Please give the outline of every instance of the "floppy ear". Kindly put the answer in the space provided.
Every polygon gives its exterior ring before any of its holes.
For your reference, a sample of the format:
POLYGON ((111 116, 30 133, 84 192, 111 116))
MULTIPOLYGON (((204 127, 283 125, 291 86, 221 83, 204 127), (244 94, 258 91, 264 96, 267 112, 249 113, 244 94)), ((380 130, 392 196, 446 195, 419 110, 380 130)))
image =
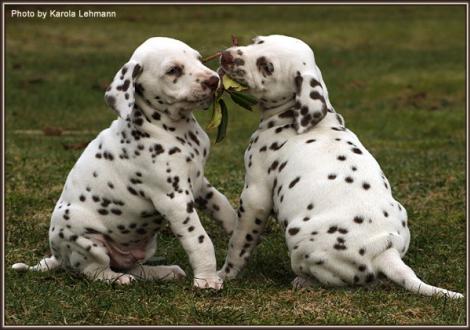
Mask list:
POLYGON ((317 75, 312 71, 307 71, 303 73, 297 72, 295 79, 296 94, 295 98, 296 100, 294 114, 294 124, 298 134, 303 133, 313 127, 324 118, 327 112, 327 105, 325 99, 325 94, 322 82, 317 80, 317 75))
POLYGON ((123 65, 121 69, 116 74, 113 80, 107 89, 105 95, 105 101, 110 108, 117 113, 120 117, 125 119, 131 112, 134 106, 135 98, 135 81, 138 76, 143 70, 141 64, 133 60, 131 60, 123 65))

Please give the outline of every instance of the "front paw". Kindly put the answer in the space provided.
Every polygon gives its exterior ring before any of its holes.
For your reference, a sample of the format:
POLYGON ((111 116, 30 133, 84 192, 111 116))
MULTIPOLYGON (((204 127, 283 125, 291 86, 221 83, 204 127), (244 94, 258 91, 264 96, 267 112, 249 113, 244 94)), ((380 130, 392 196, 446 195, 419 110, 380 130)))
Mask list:
POLYGON ((193 286, 199 288, 205 289, 207 288, 211 288, 217 290, 219 290, 223 288, 223 279, 218 276, 214 276, 216 277, 195 277, 194 280, 193 286))
POLYGON ((127 274, 121 274, 119 277, 115 278, 112 282, 122 285, 128 285, 135 281, 135 277, 131 275, 127 274))
POLYGON ((293 289, 301 289, 310 287, 312 285, 312 281, 306 277, 298 276, 292 281, 293 289))
POLYGON ((227 266, 224 266, 223 268, 218 271, 217 270, 217 275, 225 281, 235 279, 237 276, 238 272, 234 269, 227 266))

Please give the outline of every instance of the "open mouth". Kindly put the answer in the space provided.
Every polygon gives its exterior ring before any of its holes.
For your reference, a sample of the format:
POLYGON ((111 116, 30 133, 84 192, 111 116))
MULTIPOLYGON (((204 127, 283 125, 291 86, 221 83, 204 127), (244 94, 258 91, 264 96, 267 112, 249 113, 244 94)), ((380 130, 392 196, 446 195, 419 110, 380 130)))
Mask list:
MULTIPOLYGON (((217 73, 219 74, 221 81, 223 80, 223 76, 226 75, 231 79, 246 88, 249 89, 249 87, 246 82, 243 78, 237 77, 237 75, 230 70, 226 68, 225 69, 222 65, 217 69, 217 73)), ((220 86, 219 89, 224 87, 220 86)))

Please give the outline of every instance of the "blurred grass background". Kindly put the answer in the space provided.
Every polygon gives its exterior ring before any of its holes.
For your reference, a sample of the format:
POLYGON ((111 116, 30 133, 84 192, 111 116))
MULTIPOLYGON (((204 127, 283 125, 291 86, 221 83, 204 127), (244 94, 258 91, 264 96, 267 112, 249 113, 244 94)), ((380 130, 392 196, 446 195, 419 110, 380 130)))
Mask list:
MULTIPOLYGON (((385 280, 371 288, 317 288, 295 292, 291 290, 292 274, 282 231, 274 224, 239 280, 226 283, 224 290, 218 293, 192 290, 190 278, 181 283, 136 283, 126 288, 90 282, 62 271, 43 274, 15 274, 9 268, 12 263, 20 261, 34 264, 48 251, 47 236, 50 214, 61 191, 67 174, 80 154, 80 147, 109 125, 115 115, 104 106, 103 89, 138 45, 151 36, 167 36, 180 39, 207 56, 229 46, 231 34, 238 35, 241 45, 257 35, 284 34, 300 38, 312 46, 335 109, 345 117, 346 123, 376 157, 391 182, 395 197, 408 209, 412 239, 406 261, 422 279, 432 284, 462 292, 466 291, 465 146, 465 6, 412 6, 228 5, 146 6, 5 6, 6 71, 5 78, 6 169, 5 276, 5 323, 11 325, 88 325, 92 324, 149 325, 228 325, 232 324, 259 325, 435 324, 466 325, 465 301, 456 302, 413 295, 385 280), (98 19, 63 18, 33 19, 10 17, 10 9, 114 10, 118 18, 98 19), (46 127, 74 132, 52 137, 41 133, 46 127)), ((226 140, 212 147, 206 173, 212 183, 225 193, 236 207, 243 184, 243 153, 252 131, 257 127, 258 116, 229 103, 230 119, 226 140)), ((186 255, 168 229, 160 234, 157 255, 165 258, 165 264, 179 264, 192 276, 186 255)), ((215 245, 219 265, 225 256, 227 239, 220 227, 204 216, 203 221, 215 245)), ((208 123, 210 112, 197 112, 197 116, 203 127, 208 123)))

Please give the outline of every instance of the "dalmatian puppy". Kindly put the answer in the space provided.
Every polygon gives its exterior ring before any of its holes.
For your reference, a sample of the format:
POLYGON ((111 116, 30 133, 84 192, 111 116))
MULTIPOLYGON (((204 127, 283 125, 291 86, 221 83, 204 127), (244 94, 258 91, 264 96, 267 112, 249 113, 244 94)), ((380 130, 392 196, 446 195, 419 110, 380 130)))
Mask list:
POLYGON ((221 70, 237 81, 249 87, 249 92, 260 99, 261 118, 259 126, 252 136, 244 157, 246 171, 245 184, 240 200, 238 224, 230 240, 228 254, 219 275, 226 279, 233 279, 245 265, 259 238, 271 213, 284 228, 293 271, 297 276, 293 283, 295 288, 311 286, 313 278, 329 286, 364 285, 370 283, 381 273, 396 283, 411 291, 426 295, 440 294, 459 299, 461 294, 428 285, 421 281, 401 259, 407 251, 410 240, 406 209, 392 197, 390 185, 379 165, 353 132, 346 128, 342 116, 336 112, 330 102, 327 89, 310 47, 298 39, 280 35, 258 36, 250 46, 228 48, 221 56, 221 70))
POLYGON ((154 266, 142 265, 156 252, 156 235, 162 225, 167 222, 187 253, 194 273, 195 287, 220 289, 223 281, 217 276, 214 247, 199 218, 194 206, 200 206, 209 212, 212 217, 221 222, 226 232, 231 232, 237 220, 236 214, 225 196, 212 186, 204 175, 204 166, 209 153, 210 139, 193 117, 192 110, 208 107, 219 84, 218 74, 201 64, 199 53, 181 41, 162 37, 149 38, 137 48, 130 59, 117 73, 105 94, 106 104, 120 116, 89 144, 69 174, 62 193, 52 214, 49 237, 52 256, 44 258, 34 268, 21 263, 13 265, 14 269, 21 271, 31 270, 44 271, 59 267, 70 268, 92 279, 127 284, 134 279, 176 279, 186 276, 179 266, 154 266))

